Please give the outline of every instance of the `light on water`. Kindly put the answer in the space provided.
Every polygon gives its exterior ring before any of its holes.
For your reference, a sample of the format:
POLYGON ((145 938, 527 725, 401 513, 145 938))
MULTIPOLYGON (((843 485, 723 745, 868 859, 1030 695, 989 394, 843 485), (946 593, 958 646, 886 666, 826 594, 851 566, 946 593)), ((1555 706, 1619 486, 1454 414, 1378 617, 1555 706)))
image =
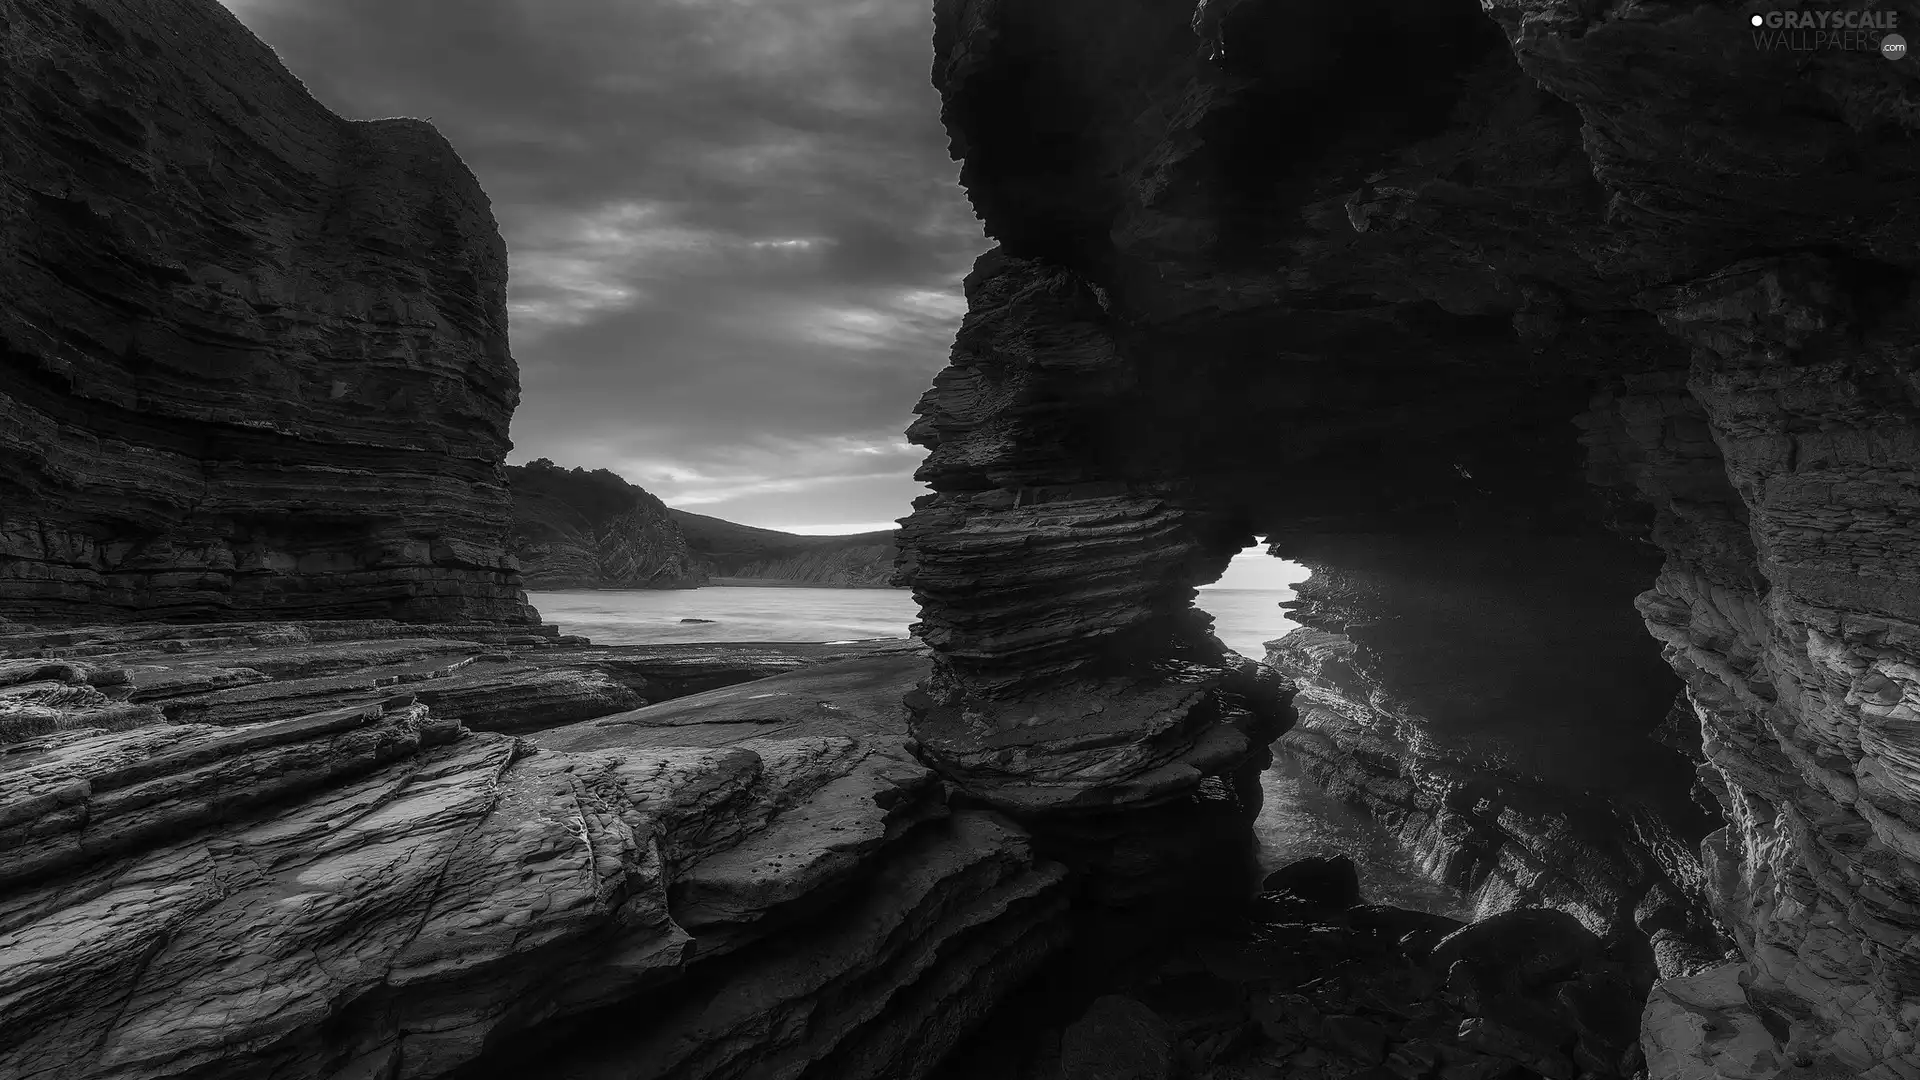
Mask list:
POLYGON ((909 636, 908 627, 917 619, 918 609, 909 590, 784 587, 708 587, 689 590, 581 590, 529 593, 529 600, 547 622, 557 624, 563 633, 584 635, 601 645, 674 642, 825 642, 909 636), (688 618, 711 621, 683 623, 688 618))
POLYGON ((1281 637, 1298 627, 1278 605, 1295 598, 1294 587, 1311 575, 1309 568, 1268 555, 1263 544, 1255 544, 1236 554, 1218 582, 1200 588, 1194 605, 1215 617, 1215 635, 1232 650, 1254 659, 1265 659, 1264 642, 1281 637))
MULTIPOLYGON (((1277 746, 1274 765, 1262 776, 1263 804, 1255 825, 1263 869, 1270 871, 1302 858, 1346 855, 1358 866, 1363 897, 1370 902, 1384 903, 1467 919, 1474 914, 1461 897, 1424 874, 1418 860, 1366 814, 1331 797, 1305 778, 1296 762, 1277 746)), ((1296 597, 1295 587, 1311 575, 1309 568, 1269 556, 1261 543, 1238 553, 1218 582, 1200 588, 1194 604, 1215 617, 1215 633, 1226 646, 1245 656, 1264 661, 1266 643, 1299 628, 1278 605, 1296 597)))
MULTIPOLYGON (((775 641, 837 642, 886 637, 905 638, 919 611, 909 589, 707 587, 694 590, 579 590, 529 593, 529 599, 547 621, 603 644, 775 641)), ((1361 812, 1340 803, 1304 780, 1292 760, 1277 751, 1275 764, 1263 777, 1264 806, 1255 824, 1264 863, 1269 870, 1304 857, 1346 854, 1360 867, 1363 892, 1370 900, 1460 916, 1460 898, 1425 877, 1413 859, 1361 812)), ((1228 647, 1254 659, 1264 659, 1264 644, 1297 628, 1278 605, 1295 597, 1294 587, 1309 576, 1308 568, 1271 557, 1258 545, 1236 556, 1219 582, 1200 588, 1195 605, 1215 616, 1215 632, 1228 647)))
POLYGON ((1302 858, 1346 855, 1358 868, 1362 899, 1469 920, 1476 916, 1472 907, 1457 892, 1437 883, 1424 872, 1417 858, 1361 810, 1345 805, 1308 781, 1295 761, 1276 746, 1274 763, 1262 777, 1263 804, 1254 825, 1263 871, 1270 871, 1302 858))

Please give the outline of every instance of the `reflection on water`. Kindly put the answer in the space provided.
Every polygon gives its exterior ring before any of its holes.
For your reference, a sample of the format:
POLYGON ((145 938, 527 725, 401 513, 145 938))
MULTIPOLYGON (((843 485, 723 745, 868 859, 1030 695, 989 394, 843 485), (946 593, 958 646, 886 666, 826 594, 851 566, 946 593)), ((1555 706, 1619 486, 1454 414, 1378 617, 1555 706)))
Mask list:
MULTIPOLYGON (((1427 877, 1414 856, 1364 812, 1341 803, 1304 778, 1297 763, 1276 746, 1274 764, 1262 777, 1264 804, 1255 824, 1263 870, 1270 871, 1302 858, 1346 855, 1358 866, 1363 899, 1470 920, 1474 913, 1463 897, 1427 877)), ((1265 642, 1284 636, 1298 627, 1278 605, 1296 597, 1291 585, 1305 579, 1307 569, 1269 558, 1256 547, 1238 559, 1222 583, 1199 589, 1195 605, 1215 617, 1215 633, 1226 646, 1254 659, 1265 659, 1265 642), (1235 587, 1235 571, 1285 575, 1264 587, 1235 587), (1257 558, 1286 569, 1276 570, 1248 560, 1257 558)))
POLYGON ((1264 803, 1255 825, 1263 869, 1270 871, 1302 858, 1346 855, 1358 866, 1363 900, 1472 920, 1473 909, 1455 892, 1434 882, 1424 873, 1412 855, 1363 812, 1339 802, 1303 778, 1295 760, 1276 747, 1274 764, 1263 776, 1264 803))
POLYGON ((820 642, 883 637, 905 638, 919 611, 908 589, 867 589, 748 587, 709 587, 690 590, 582 590, 528 593, 544 621, 559 625, 563 633, 583 635, 602 645, 674 642, 820 642), (689 618, 711 621, 683 624, 689 618))

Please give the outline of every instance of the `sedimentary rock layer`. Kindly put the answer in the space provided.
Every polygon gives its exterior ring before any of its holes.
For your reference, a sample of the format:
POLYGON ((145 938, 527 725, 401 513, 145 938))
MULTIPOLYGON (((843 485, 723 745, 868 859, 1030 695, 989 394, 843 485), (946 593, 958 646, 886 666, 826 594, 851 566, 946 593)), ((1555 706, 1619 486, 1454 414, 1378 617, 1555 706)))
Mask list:
POLYGON ((413 620, 535 622, 504 544, 511 504, 500 470, 518 387, 505 316, 506 255, 484 194, 449 143, 423 120, 344 121, 317 103, 265 45, 213 0, 9 0, 0 7, 0 139, 9 147, 0 171, 0 611, 96 620, 135 613, 162 618, 390 617, 413 620))
MULTIPOLYGON (((919 1077, 985 1009, 1060 943, 1063 867, 1037 857, 1020 827, 991 812, 950 808, 937 776, 906 754, 902 695, 926 670, 922 654, 898 647, 634 711, 603 697, 580 724, 542 695, 541 673, 594 671, 589 647, 556 639, 485 646, 525 662, 500 671, 490 697, 520 704, 522 737, 476 730, 440 713, 470 640, 413 637, 393 625, 350 637, 334 626, 224 627, 196 642, 177 632, 130 643, 105 630, 67 635, 85 657, 0 660, 0 677, 120 689, 192 715, 54 731, 7 744, 0 766, 0 1073, 27 1078, 458 1076, 647 1077, 784 1077, 812 1065, 835 1077, 919 1077), (215 685, 246 690, 277 708, 235 716, 215 685), (312 685, 330 669, 336 682, 330 709, 312 685)), ((633 650, 614 650, 606 671, 686 670, 689 656, 651 667, 633 650)), ((81 701, 69 713, 77 723, 98 717, 81 701)))
POLYGON ((1610 539, 1476 538, 1470 541, 1351 536, 1327 539, 1300 553, 1315 570, 1289 612, 1304 627, 1269 645, 1267 663, 1298 681, 1300 722, 1281 743, 1321 787, 1366 809, 1414 852, 1432 874, 1463 893, 1478 911, 1543 902, 1574 914, 1621 947, 1635 950, 1644 971, 1678 975, 1721 958, 1726 947, 1709 914, 1696 847, 1720 821, 1692 801, 1695 760, 1654 740, 1679 694, 1680 683, 1641 638, 1632 599, 1659 565, 1651 553, 1610 539))
MULTIPOLYGON (((1678 1029, 1719 1008, 1749 1009, 1767 1038, 1740 1068, 1806 1067, 1885 1080, 1913 1070, 1920 989, 1914 978, 1916 793, 1903 728, 1916 704, 1915 498, 1920 404, 1913 367, 1917 70, 1866 45, 1801 52, 1756 38, 1745 7, 1378 1, 1315 8, 1267 0, 1201 3, 953 0, 937 4, 934 76, 969 196, 999 247, 977 263, 953 360, 922 401, 912 436, 931 451, 920 476, 934 488, 903 527, 903 558, 937 662, 915 730, 959 782, 991 790, 1056 768, 1071 739, 1040 755, 984 751, 1077 708, 1010 706, 1049 684, 1097 677, 1172 688, 1166 669, 1199 647, 1181 617, 1191 594, 1251 534, 1326 570, 1330 588, 1354 576, 1344 538, 1380 537, 1407 553, 1404 575, 1343 606, 1376 626, 1325 628, 1384 659, 1343 696, 1363 725, 1419 715, 1441 727, 1460 690, 1404 662, 1422 633, 1447 636, 1436 655, 1498 649, 1498 626, 1468 634, 1407 583, 1451 573, 1424 550, 1480 546, 1533 558, 1566 544, 1600 553, 1562 570, 1563 583, 1622 566, 1635 545, 1664 561, 1638 605, 1701 719, 1703 776, 1727 821, 1694 871, 1741 951, 1734 1004, 1720 975, 1655 991, 1659 1076, 1715 1076, 1722 1042, 1678 1029)), ((1568 662, 1518 640, 1503 654, 1525 699, 1501 704, 1555 726, 1615 709, 1618 731, 1651 731, 1666 712, 1672 679, 1646 675, 1647 650, 1607 647, 1558 700, 1545 680, 1568 662)), ((1584 617, 1554 599, 1481 605, 1501 589, 1468 580, 1459 595, 1487 617, 1584 617)), ((1144 760, 1147 728, 1124 719, 1080 768, 1144 760)), ((1154 730, 1193 731, 1166 709, 1154 730)))
POLYGON ((208 624, 183 627, 125 625, 0 633, 0 669, 0 742, 77 728, 122 728, 155 723, 248 724, 296 713, 373 705, 402 692, 433 708, 437 717, 480 730, 515 731, 546 728, 845 658, 913 655, 920 647, 906 640, 886 639, 825 645, 802 643, 677 644, 601 647, 545 627, 336 622, 208 624))

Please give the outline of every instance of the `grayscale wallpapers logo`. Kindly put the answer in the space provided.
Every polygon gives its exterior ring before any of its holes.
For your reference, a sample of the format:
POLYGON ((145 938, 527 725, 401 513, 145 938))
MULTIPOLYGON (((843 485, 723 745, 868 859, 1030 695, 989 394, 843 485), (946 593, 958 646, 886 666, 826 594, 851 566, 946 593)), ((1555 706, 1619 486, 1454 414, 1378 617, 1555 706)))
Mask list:
POLYGON ((1750 18, 1755 47, 1764 50, 1785 50, 1796 52, 1831 50, 1877 52, 1890 61, 1903 59, 1907 52, 1905 39, 1897 32, 1898 13, 1890 11, 1840 10, 1783 10, 1754 14, 1750 18))

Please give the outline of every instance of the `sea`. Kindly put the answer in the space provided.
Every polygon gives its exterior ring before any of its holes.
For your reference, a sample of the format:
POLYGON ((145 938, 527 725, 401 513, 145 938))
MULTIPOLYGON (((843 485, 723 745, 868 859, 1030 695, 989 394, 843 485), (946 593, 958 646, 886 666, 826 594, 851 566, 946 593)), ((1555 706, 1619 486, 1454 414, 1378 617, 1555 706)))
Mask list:
MULTIPOLYGON (((529 593, 529 599, 547 622, 558 624, 564 633, 585 635, 599 644, 634 644, 660 642, 701 642, 834 641, 907 636, 919 612, 909 589, 868 589, 725 586, 683 590, 584 590, 529 593)), ((1215 634, 1233 650, 1256 659, 1264 658, 1264 644, 1296 628, 1276 605, 1293 597, 1292 589, 1200 588, 1198 606, 1215 617, 1215 634)))
MULTIPOLYGON (((876 638, 907 638, 918 609, 909 590, 725 586, 683 590, 584 590, 529 593, 529 599, 547 622, 558 624, 563 633, 585 635, 600 645, 667 642, 839 642, 876 638)), ((1360 868, 1362 892, 1367 900, 1468 918, 1459 896, 1425 876, 1411 857, 1365 815, 1330 797, 1302 778, 1297 762, 1277 749, 1275 763, 1263 776, 1264 804, 1254 826, 1264 868, 1274 869, 1301 858, 1345 854, 1360 868)), ((1256 659, 1265 658, 1264 644, 1296 628, 1278 605, 1295 597, 1290 585, 1306 577, 1304 569, 1276 577, 1267 566, 1238 567, 1223 584, 1201 588, 1195 605, 1214 616, 1216 636, 1237 652, 1256 659), (1239 587, 1255 570, 1264 576, 1257 587, 1239 587)))

